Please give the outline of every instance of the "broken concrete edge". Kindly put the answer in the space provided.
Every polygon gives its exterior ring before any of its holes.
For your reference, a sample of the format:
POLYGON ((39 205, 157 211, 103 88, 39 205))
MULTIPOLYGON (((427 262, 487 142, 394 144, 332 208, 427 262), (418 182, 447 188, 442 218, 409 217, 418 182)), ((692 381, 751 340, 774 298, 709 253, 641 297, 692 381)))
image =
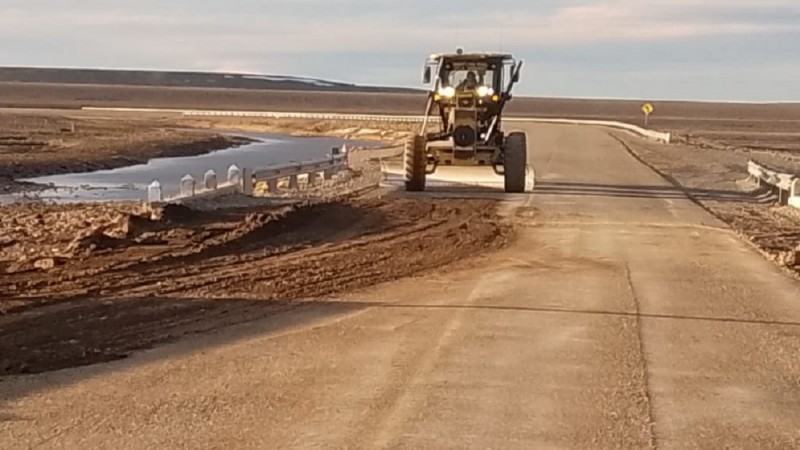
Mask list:
POLYGON ((747 170, 750 180, 756 182, 760 185, 768 185, 775 191, 778 196, 778 204, 800 208, 800 178, 793 174, 777 172, 751 159, 748 163, 747 170))

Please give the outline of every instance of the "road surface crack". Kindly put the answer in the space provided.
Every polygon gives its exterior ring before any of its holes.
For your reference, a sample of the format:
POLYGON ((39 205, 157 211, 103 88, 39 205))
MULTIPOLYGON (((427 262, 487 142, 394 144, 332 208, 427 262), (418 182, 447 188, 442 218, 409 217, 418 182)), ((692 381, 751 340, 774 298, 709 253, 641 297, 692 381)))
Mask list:
POLYGON ((634 303, 636 320, 636 330, 639 347, 638 351, 640 356, 644 399, 646 403, 647 429, 650 441, 648 446, 653 449, 658 448, 658 442, 655 429, 655 420, 650 382, 650 373, 643 334, 643 327, 640 300, 636 291, 632 278, 630 267, 626 262, 625 267, 626 277, 628 288, 634 303))

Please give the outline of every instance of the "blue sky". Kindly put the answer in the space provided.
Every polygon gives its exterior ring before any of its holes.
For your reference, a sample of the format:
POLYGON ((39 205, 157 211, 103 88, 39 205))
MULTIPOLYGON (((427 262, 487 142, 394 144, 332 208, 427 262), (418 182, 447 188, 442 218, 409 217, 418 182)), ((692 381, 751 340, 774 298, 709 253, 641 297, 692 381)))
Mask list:
POLYGON ((225 71, 312 76, 359 83, 418 86, 423 59, 431 52, 453 50, 458 44, 469 50, 506 50, 526 60, 526 69, 518 93, 538 96, 763 101, 800 101, 800 0, 283 0, 77 0, 0 0, 0 65, 16 65, 225 71))

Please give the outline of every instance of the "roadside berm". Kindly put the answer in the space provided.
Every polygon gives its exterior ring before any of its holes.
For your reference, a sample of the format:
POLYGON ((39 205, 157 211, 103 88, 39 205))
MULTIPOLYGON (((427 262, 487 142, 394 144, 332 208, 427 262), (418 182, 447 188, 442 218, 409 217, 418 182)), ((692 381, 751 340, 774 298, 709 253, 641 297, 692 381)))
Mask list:
POLYGON ((387 199, 376 196, 369 198, 337 198, 278 207, 268 205, 202 211, 171 205, 147 212, 130 205, 109 204, 49 206, 35 204, 6 207, 0 226, 6 239, 0 247, 0 264, 3 270, 0 299, 0 374, 34 373, 122 358, 132 351, 175 340, 181 336, 266 317, 275 312, 340 292, 433 270, 444 265, 504 245, 511 232, 498 217, 495 203, 488 200, 387 199))

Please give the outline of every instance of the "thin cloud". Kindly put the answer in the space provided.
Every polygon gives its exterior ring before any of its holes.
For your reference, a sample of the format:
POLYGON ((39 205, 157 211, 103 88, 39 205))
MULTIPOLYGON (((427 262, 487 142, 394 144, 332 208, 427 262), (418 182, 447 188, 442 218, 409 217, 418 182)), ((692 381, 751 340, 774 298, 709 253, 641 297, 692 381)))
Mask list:
MULTIPOLYGON (((800 39, 800 3, 796 0, 539 0, 440 0, 404 0, 400 6, 395 0, 234 0, 223 2, 205 0, 175 0, 168 2, 153 0, 84 0, 63 4, 49 0, 0 0, 0 65, 72 66, 235 71, 296 74, 343 79, 375 84, 391 80, 406 85, 417 85, 420 59, 432 51, 449 50, 460 44, 471 50, 508 50, 532 60, 546 52, 551 59, 579 60, 586 59, 615 61, 634 48, 643 71, 681 61, 681 52, 713 43, 763 39, 764 49, 751 49, 735 57, 756 63, 771 52, 782 51, 788 66, 800 66, 800 55, 787 53, 783 41, 800 39), (657 49, 657 55, 648 56, 647 48, 657 49)), ((581 79, 579 62, 564 70, 577 70, 576 79, 581 79)))
MULTIPOLYGON (((698 5, 694 0, 612 1, 577 2, 554 8, 533 6, 522 7, 529 2, 507 1, 502 4, 467 1, 459 7, 417 17, 406 15, 387 1, 343 0, 336 1, 302 0, 264 2, 261 11, 252 11, 253 2, 241 1, 244 11, 237 11, 235 2, 226 3, 232 7, 224 13, 204 10, 202 1, 176 15, 173 9, 165 10, 152 0, 136 3, 123 1, 112 5, 91 1, 57 7, 42 7, 42 1, 33 0, 1 11, 0 33, 10 38, 40 33, 59 40, 69 40, 71 34, 93 33, 97 38, 110 43, 133 36, 148 38, 195 40, 199 43, 215 40, 248 46, 248 42, 270 42, 275 48, 285 52, 348 49, 355 51, 379 50, 392 51, 420 48, 428 43, 440 45, 456 39, 471 46, 496 39, 500 35, 510 43, 530 47, 594 42, 660 41, 710 36, 795 32, 798 24, 775 23, 756 16, 750 18, 734 13, 756 10, 800 15, 800 4, 794 1, 770 0, 759 2, 740 0, 727 1, 711 0, 698 5), (511 8, 512 15, 502 7, 511 8)), ((402 11, 429 8, 429 2, 405 1, 402 11)))

